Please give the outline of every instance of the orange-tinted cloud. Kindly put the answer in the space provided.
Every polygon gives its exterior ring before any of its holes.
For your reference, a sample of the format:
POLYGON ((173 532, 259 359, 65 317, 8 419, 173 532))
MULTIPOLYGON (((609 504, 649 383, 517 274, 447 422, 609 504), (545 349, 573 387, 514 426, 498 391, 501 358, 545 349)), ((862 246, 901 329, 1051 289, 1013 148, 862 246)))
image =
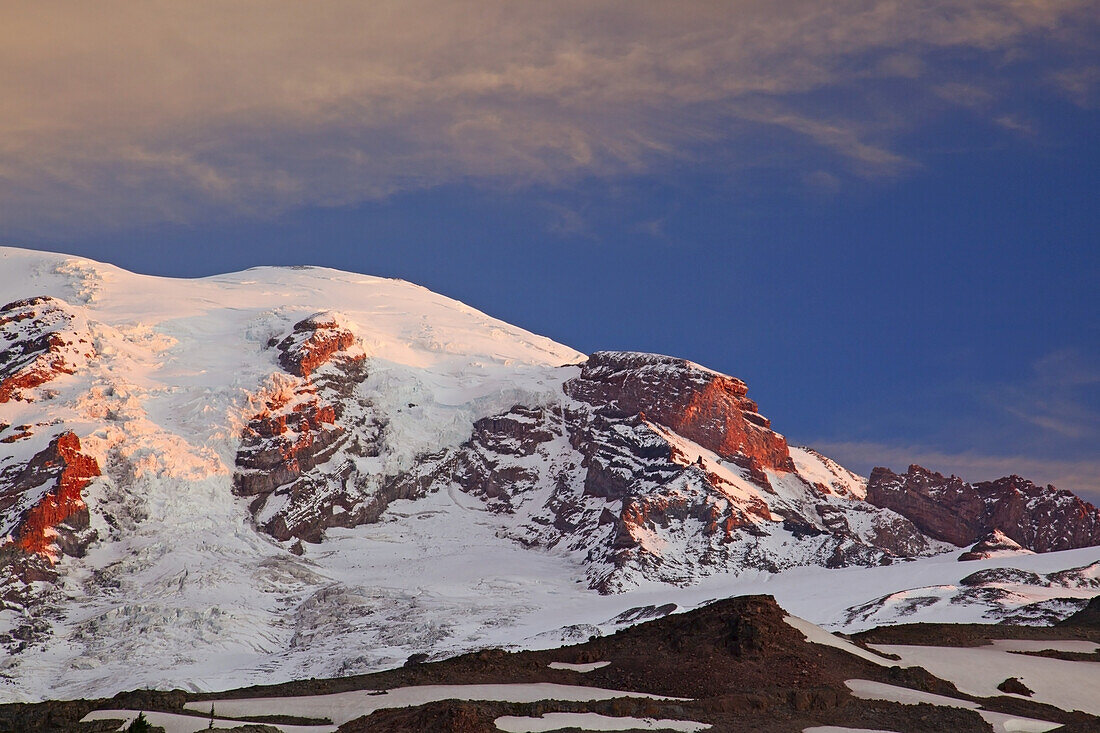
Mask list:
MULTIPOLYGON (((189 219, 215 212, 263 214, 301 205, 340 205, 449 182, 475 180, 505 185, 558 184, 580 175, 612 176, 641 170, 715 141, 727 142, 731 167, 753 154, 735 143, 745 130, 775 129, 829 155, 858 175, 879 176, 905 170, 916 163, 893 147, 893 133, 913 122, 857 90, 858 107, 846 111, 813 102, 808 95, 833 88, 857 89, 868 79, 905 79, 941 102, 968 85, 983 97, 997 94, 980 80, 956 79, 940 70, 939 52, 962 49, 988 59, 991 68, 1009 63, 1025 41, 1055 36, 1065 49, 1084 42, 1073 32, 1092 0, 850 0, 825 4, 809 0, 472 2, 266 2, 33 2, 6 8, 0 34, 0 225, 14 231, 189 219)), ((1043 84, 1056 79, 1084 85, 1072 65, 1047 72, 1043 84)))

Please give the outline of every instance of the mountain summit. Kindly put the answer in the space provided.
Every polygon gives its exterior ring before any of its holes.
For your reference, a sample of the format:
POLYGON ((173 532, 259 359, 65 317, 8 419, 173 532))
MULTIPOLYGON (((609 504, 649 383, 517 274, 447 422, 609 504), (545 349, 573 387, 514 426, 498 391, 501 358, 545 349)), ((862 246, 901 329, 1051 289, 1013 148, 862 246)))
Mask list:
MULTIPOLYGON (((628 592, 668 593, 714 576, 766 575, 797 567, 869 567, 944 555, 997 529, 1026 549, 1042 552, 1100 545, 1100 512, 1072 495, 1015 478, 975 486, 913 467, 903 476, 877 469, 869 482, 810 449, 791 447, 752 401, 745 382, 679 358, 609 350, 586 356, 411 284, 320 268, 262 268, 190 281, 147 277, 79 258, 0 248, 0 384, 0 641, 9 653, 2 674, 10 698, 105 692, 136 684, 211 687, 374 669, 400 662, 410 653, 501 644, 539 645, 599 633, 598 625, 560 623, 562 601, 628 592)), ((617 624, 668 613, 668 604, 634 607, 617 624)))

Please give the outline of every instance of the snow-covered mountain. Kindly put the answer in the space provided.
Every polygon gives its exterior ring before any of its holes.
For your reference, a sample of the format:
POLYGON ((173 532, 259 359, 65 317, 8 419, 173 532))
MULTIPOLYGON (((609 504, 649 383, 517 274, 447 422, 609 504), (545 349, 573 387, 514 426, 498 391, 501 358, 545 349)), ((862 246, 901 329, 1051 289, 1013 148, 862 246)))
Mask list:
MULTIPOLYGON (((927 565, 952 583, 986 565, 942 560, 995 529, 1031 551, 1068 550, 1100 544, 1100 511, 1066 492, 1015 483, 989 488, 877 473, 871 484, 813 450, 790 447, 748 397, 745 383, 684 360, 648 354, 603 351, 587 356, 408 283, 318 268, 262 268, 194 281, 149 277, 75 257, 0 248, 0 363, 0 638, 5 699, 106 693, 138 685, 222 688, 241 684, 370 670, 401 662, 412 652, 438 654, 490 645, 549 646, 725 594, 729 586, 783 577, 879 579, 847 584, 846 604, 823 615, 791 607, 814 621, 845 625, 913 615, 932 602, 890 616, 911 568, 927 565), (946 531, 945 517, 960 517, 966 531, 946 531)), ((1071 567, 1036 555, 1039 596, 1061 599, 1065 616, 1084 604, 1092 585, 1054 586, 1039 575, 1071 567)), ((961 593, 944 602, 965 618, 982 613, 961 593)), ((1079 549, 1064 561, 1081 568, 1100 556, 1079 549)), ((1036 601, 1024 592, 1003 613, 1036 601)))

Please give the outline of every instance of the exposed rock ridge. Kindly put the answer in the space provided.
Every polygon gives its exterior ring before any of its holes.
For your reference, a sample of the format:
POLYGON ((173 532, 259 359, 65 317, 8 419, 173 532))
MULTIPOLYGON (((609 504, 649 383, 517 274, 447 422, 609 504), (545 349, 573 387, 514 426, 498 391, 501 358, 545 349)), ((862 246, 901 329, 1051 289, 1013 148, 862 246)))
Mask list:
POLYGON ((32 457, 28 463, 15 470, 9 470, 0 475, 0 516, 3 520, 4 534, 10 538, 2 547, 12 545, 23 553, 40 555, 54 565, 62 554, 79 555, 91 538, 82 531, 88 528, 89 514, 82 492, 94 478, 102 474, 95 458, 82 452, 79 438, 70 430, 54 438, 47 447, 32 457))
POLYGON ((727 460, 732 460, 754 470, 794 471, 793 465, 785 438, 770 429, 770 421, 759 413, 757 404, 746 396, 747 387, 744 381, 709 370, 684 359, 636 352, 596 352, 584 363, 580 377, 566 383, 565 390, 570 397, 594 406, 609 417, 624 417, 641 413, 649 420, 659 423, 727 460))
POLYGON ((59 577, 55 567, 63 555, 82 557, 87 547, 96 537, 96 532, 89 527, 90 517, 83 491, 101 474, 97 460, 83 452, 78 436, 71 432, 65 432, 53 438, 47 446, 21 465, 10 465, 0 472, 0 595, 0 609, 11 609, 17 613, 17 620, 10 634, 0 634, 0 645, 13 654, 50 632, 41 612, 48 604, 49 590, 42 587, 40 581, 52 583, 59 577))
POLYGON ((0 308, 0 404, 13 400, 30 401, 34 399, 34 390, 64 374, 73 374, 96 354, 86 321, 60 299, 47 296, 40 296, 12 302, 0 308))
POLYGON ((713 572, 746 567, 776 571, 797 564, 876 564, 894 557, 927 554, 940 550, 905 519, 852 498, 825 491, 796 474, 784 440, 758 420, 748 420, 744 414, 758 415, 755 404, 745 398, 744 383, 680 360, 650 354, 596 353, 577 376, 563 385, 568 398, 556 405, 512 408, 508 413, 476 421, 470 441, 441 457, 426 462, 395 483, 406 496, 449 487, 483 497, 489 510, 514 517, 506 531, 518 542, 572 552, 582 559, 590 586, 604 592, 618 591, 644 578, 685 585, 713 572), (673 424, 693 434, 706 445, 677 432, 673 424))
POLYGON ((912 464, 906 473, 899 475, 886 468, 875 468, 869 478, 867 500, 874 505, 891 509, 906 517, 929 536, 960 546, 970 545, 997 529, 1024 548, 1037 552, 1048 552, 1100 545, 1100 509, 1069 492, 1052 486, 1042 487, 1015 475, 989 482, 969 483, 955 476, 948 477, 912 464))
POLYGON ((985 559, 995 557, 1019 554, 1033 554, 1032 551, 1026 549, 999 530, 995 530, 984 537, 967 552, 960 555, 959 561, 967 561, 985 559))
MULTIPOLYGON (((348 431, 337 422, 352 396, 353 386, 363 379, 364 352, 356 346, 357 340, 338 314, 323 312, 297 322, 291 334, 274 343, 279 352, 279 365, 292 376, 282 378, 280 386, 266 397, 262 408, 246 424, 236 459, 235 492, 254 497, 251 507, 259 527, 282 541, 293 537, 318 542, 325 527, 346 522, 346 518, 336 516, 350 508, 341 498, 354 474, 351 464, 344 462, 336 466, 327 465, 348 441, 348 431)), ((362 454, 367 450, 356 445, 355 452, 362 454)))
MULTIPOLYGON (((332 312, 320 312, 296 323, 291 334, 276 345, 280 352, 279 363, 288 372, 296 376, 308 379, 314 370, 333 359, 338 352, 345 352, 356 343, 356 338, 340 315, 332 312)), ((363 356, 344 353, 342 358, 346 361, 362 360, 363 356)))

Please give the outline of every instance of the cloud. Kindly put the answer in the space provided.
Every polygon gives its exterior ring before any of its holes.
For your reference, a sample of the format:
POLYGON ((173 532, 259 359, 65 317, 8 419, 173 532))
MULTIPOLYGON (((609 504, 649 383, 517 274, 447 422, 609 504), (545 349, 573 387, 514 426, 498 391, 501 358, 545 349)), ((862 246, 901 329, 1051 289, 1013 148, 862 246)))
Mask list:
POLYGON ((998 116, 994 119, 994 123, 1007 130, 1024 135, 1034 135, 1035 131, 1032 125, 1016 116, 1009 114, 998 116))
POLYGON ((1081 67, 1060 70, 1053 75, 1053 81, 1057 88, 1079 105, 1083 107, 1095 107, 1100 99, 1100 65, 1090 65, 1081 67))
POLYGON ((1100 442, 1100 362, 1077 349, 1063 349, 1046 355, 1032 363, 1030 374, 1016 383, 982 387, 974 393, 975 407, 963 404, 951 419, 943 419, 941 428, 914 442, 880 440, 818 440, 809 444, 854 470, 868 472, 875 464, 902 470, 913 462, 940 472, 957 474, 968 480, 989 480, 1012 474, 1090 495, 1090 500, 1100 503, 1100 459, 1095 448, 1100 442))
POLYGON ((583 211, 560 204, 550 202, 542 204, 551 217, 547 228, 560 236, 573 238, 596 239, 587 220, 583 211))
POLYGON ((1093 447, 1100 441, 1100 414, 1097 410, 1100 384, 1100 366, 1089 360, 1078 350, 1064 349, 1047 355, 1034 363, 1031 377, 1020 385, 1001 385, 992 387, 984 395, 985 401, 1006 418, 1011 418, 1031 426, 1039 427, 1058 442, 1070 441, 1093 447))
MULTIPOLYGON (((967 84, 987 95, 996 94, 941 63, 943 53, 966 50, 1000 69, 1026 42, 1069 34, 1091 7, 1091 0, 910 0, 848 0, 841 2, 738 0, 673 3, 633 0, 530 2, 270 2, 192 2, 36 3, 6 8, 0 43, 0 226, 10 232, 97 228, 243 213, 262 216, 296 206, 347 204, 458 181, 506 186, 561 185, 584 176, 610 177, 648 171, 672 157, 689 157, 705 146, 723 146, 731 166, 752 162, 753 149, 737 141, 773 130, 794 136, 862 176, 894 175, 914 164, 892 142, 909 122, 892 110, 897 99, 860 94, 866 80, 904 80, 904 94, 947 100, 967 84), (814 99, 834 88, 856 98, 848 111, 814 99)), ((1072 62, 1047 74, 1068 91, 1084 88, 1072 62)))

